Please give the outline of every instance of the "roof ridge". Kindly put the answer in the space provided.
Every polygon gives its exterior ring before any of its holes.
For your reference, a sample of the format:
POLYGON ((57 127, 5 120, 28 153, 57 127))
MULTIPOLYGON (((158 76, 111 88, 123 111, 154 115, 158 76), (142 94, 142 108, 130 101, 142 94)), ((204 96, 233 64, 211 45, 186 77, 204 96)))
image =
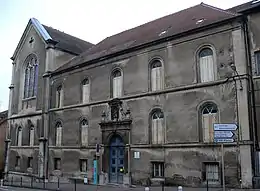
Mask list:
POLYGON ((44 28, 47 27, 52 28, 50 29, 56 30, 56 31, 64 34, 77 39, 83 41, 87 43, 91 43, 83 39, 78 37, 65 32, 58 29, 54 28, 53 27, 42 24, 42 25, 44 28))
POLYGON ((234 16, 241 15, 230 11, 228 11, 223 9, 210 5, 203 2, 201 2, 201 4, 202 6, 210 8, 221 12, 229 14, 234 16))

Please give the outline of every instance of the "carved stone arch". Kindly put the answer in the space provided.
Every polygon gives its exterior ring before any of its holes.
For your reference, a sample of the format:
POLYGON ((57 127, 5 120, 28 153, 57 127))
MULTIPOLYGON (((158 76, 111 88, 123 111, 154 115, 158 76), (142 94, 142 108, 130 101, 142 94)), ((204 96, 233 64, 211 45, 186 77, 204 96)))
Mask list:
POLYGON ((127 143, 124 138, 124 135, 120 132, 111 132, 107 137, 105 141, 106 146, 107 145, 110 145, 110 143, 113 138, 113 137, 117 136, 121 138, 125 145, 127 144, 127 143))

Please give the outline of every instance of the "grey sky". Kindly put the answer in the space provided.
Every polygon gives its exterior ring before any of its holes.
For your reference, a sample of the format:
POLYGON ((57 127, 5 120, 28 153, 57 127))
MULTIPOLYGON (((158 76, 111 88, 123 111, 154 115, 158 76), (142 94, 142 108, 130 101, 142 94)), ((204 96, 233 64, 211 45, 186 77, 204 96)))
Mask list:
MULTIPOLYGON (((67 0, 0 0, 0 27, 1 25, 0 36, 1 43, 0 50, 0 62, 1 66, 0 73, 0 111, 8 109, 9 87, 11 80, 11 72, 12 66, 10 58, 14 51, 30 18, 35 17, 43 24, 47 25, 83 39, 92 43, 96 43, 108 36, 139 25, 155 19, 178 11, 200 3, 202 0, 190 0, 184 1, 178 0, 75 0, 71 1, 67 0)), ((224 9, 246 2, 247 0, 205 0, 202 2, 224 9)))

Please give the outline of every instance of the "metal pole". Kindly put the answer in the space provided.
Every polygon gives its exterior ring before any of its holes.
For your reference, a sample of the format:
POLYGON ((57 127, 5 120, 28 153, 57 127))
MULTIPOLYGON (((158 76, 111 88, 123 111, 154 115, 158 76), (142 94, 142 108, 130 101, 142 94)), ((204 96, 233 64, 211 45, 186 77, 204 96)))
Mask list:
POLYGON ((76 191, 76 178, 74 181, 75 183, 74 187, 75 191, 76 191))
POLYGON ((60 178, 58 176, 58 191, 60 188, 60 178))
POLYGON ((21 179, 20 185, 22 188, 22 176, 21 178, 20 181, 21 179))
POLYGON ((207 181, 207 191, 209 191, 209 187, 208 180, 207 181))
POLYGON ((222 177, 223 191, 225 191, 225 175, 224 160, 224 144, 221 144, 221 151, 222 165, 222 177))

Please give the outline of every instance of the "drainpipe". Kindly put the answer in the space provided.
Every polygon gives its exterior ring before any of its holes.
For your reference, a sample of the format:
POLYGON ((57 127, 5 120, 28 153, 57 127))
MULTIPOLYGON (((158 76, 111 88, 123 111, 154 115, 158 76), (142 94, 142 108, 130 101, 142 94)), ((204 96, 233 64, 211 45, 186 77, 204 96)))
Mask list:
POLYGON ((255 165, 256 167, 255 152, 259 147, 258 142, 257 122, 256 117, 255 94, 254 87, 254 85, 252 73, 252 66, 251 51, 250 40, 248 32, 248 20, 245 15, 245 17, 243 19, 243 25, 244 37, 246 53, 246 58, 248 70, 249 82, 249 86, 250 88, 249 93, 250 97, 249 104, 251 110, 250 113, 250 118, 252 126, 251 131, 251 137, 253 140, 253 147, 251 150, 251 158, 253 166, 253 175, 256 176, 255 165))

